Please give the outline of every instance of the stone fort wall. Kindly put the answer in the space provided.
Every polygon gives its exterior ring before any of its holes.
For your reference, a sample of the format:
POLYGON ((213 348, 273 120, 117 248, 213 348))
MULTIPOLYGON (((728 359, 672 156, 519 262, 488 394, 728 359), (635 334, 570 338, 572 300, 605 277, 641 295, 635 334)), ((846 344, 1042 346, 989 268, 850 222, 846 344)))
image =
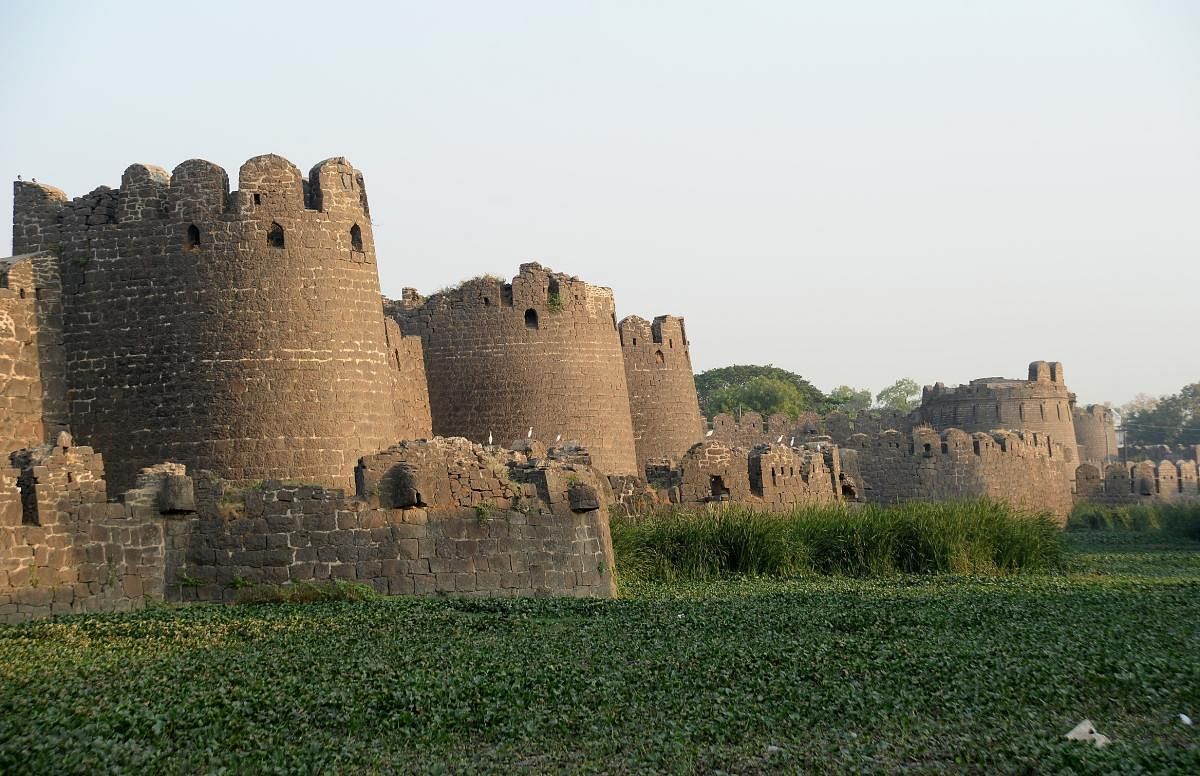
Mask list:
POLYGON ((1073 505, 1074 477, 1077 464, 1073 448, 1052 442, 1048 435, 1030 432, 967 433, 956 428, 938 432, 930 427, 917 427, 908 434, 890 430, 876 436, 856 435, 842 451, 842 466, 860 484, 866 501, 885 504, 911 500, 958 500, 984 497, 1007 502, 1021 508, 1049 511, 1064 522, 1073 505))
POLYGON ((638 471, 628 389, 612 291, 545 268, 535 263, 526 263, 510 284, 491 277, 478 278, 424 299, 409 288, 402 299, 386 305, 404 333, 420 337, 423 345, 434 434, 507 444, 526 437, 531 427, 536 440, 577 440, 589 449, 598 468, 609 474, 632 474, 638 471))
POLYGON ((1091 503, 1105 503, 1121 505, 1147 502, 1200 501, 1199 467, 1197 460, 1156 461, 1146 460, 1128 463, 1110 463, 1102 469, 1090 463, 1081 464, 1076 470, 1076 488, 1078 500, 1091 503))
POLYGON ((240 168, 240 190, 230 193, 226 171, 202 159, 184 162, 171 173, 145 164, 127 168, 118 191, 103 187, 73 201, 52 187, 19 181, 14 188, 14 247, 17 252, 53 250, 61 277, 64 367, 72 431, 82 441, 105 450, 112 460, 110 475, 117 488, 130 487, 139 469, 161 460, 176 460, 241 481, 283 476, 348 487, 356 459, 404 438, 431 434, 417 344, 388 331, 382 311, 368 206, 361 174, 343 159, 329 159, 314 167, 307 181, 288 160, 269 154, 249 160, 240 168))
POLYGON ((665 459, 677 461, 695 444, 703 438, 704 423, 700 411, 683 319, 673 316, 658 316, 651 323, 635 315, 620 320, 618 328, 628 390, 639 474, 643 477, 648 463, 665 459))
POLYGON ((1076 435, 1073 420, 1075 397, 1067 388, 1061 362, 1035 361, 1029 365, 1028 380, 1017 380, 1001 378, 982 378, 971 381, 968 385, 948 387, 941 383, 923 388, 922 402, 918 411, 919 421, 941 430, 955 428, 972 432, 985 432, 995 429, 1023 430, 1049 436, 1052 442, 1072 448, 1077 458, 1076 435))

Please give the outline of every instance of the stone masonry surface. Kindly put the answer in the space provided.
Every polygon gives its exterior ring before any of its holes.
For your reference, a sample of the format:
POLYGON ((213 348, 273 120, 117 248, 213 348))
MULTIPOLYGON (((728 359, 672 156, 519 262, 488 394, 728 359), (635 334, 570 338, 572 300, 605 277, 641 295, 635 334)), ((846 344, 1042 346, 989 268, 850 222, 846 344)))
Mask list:
POLYGON ((491 439, 505 445, 529 435, 542 440, 575 440, 587 447, 599 469, 607 474, 631 474, 638 471, 629 399, 612 291, 527 262, 510 284, 493 277, 481 277, 423 299, 409 288, 401 300, 389 302, 387 308, 405 334, 419 336, 423 345, 434 433, 441 436, 461 436, 479 443, 491 439))
POLYGON ((619 332, 629 396, 639 474, 643 477, 648 463, 665 459, 678 461, 691 446, 702 440, 704 433, 683 319, 673 316, 658 316, 652 323, 636 316, 629 316, 619 322, 619 332))
POLYGON ((1064 522, 1072 507, 1076 462, 1074 446, 1054 444, 1046 434, 1002 431, 967 433, 958 429, 948 429, 941 433, 929 427, 916 427, 909 435, 890 430, 874 437, 856 434, 842 451, 842 467, 863 484, 866 501, 884 504, 910 500, 956 500, 986 497, 1028 509, 1049 511, 1064 522))

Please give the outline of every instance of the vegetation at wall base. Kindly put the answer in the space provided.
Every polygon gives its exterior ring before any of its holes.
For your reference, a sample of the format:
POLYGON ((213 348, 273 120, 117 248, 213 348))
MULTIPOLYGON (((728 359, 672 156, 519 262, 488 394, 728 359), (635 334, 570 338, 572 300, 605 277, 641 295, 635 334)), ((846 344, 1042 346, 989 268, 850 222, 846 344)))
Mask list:
POLYGON ((709 509, 669 509, 646 515, 612 515, 611 530, 621 579, 646 581, 709 580, 737 574, 756 576, 799 577, 815 574, 835 574, 860 577, 918 573, 995 575, 1061 569, 1065 555, 1062 535, 1051 515, 1028 514, 994 501, 932 503, 914 502, 884 507, 873 505, 806 506, 777 515, 738 505, 715 505, 709 509))
POLYGON ((1200 502, 1167 503, 1153 502, 1143 504, 1117 505, 1080 504, 1073 509, 1068 520, 1067 529, 1073 531, 1129 531, 1167 534, 1200 540, 1200 502))

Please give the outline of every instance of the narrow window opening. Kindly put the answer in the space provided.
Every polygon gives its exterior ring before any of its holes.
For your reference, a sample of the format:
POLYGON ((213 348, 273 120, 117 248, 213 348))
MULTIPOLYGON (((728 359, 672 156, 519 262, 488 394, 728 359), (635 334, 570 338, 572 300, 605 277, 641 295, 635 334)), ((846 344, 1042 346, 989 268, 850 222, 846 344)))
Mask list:
POLYGON ((273 222, 268 232, 267 239, 270 246, 277 248, 285 248, 285 236, 282 228, 277 222, 273 222))
POLYGON ((538 315, 536 310, 530 308, 525 311, 524 316, 524 320, 526 328, 531 329, 538 329, 538 315))
POLYGON ((22 513, 22 525, 40 525, 36 489, 36 482, 31 469, 25 469, 18 475, 17 484, 21 499, 22 513))
POLYGON ((489 297, 483 295, 482 299, 485 307, 490 307, 491 305, 491 301, 489 297))
POLYGON ((723 477, 718 475, 712 475, 710 478, 710 498, 715 501, 728 500, 730 492, 724 481, 723 477))
POLYGON ((924 453, 927 455, 931 455, 932 451, 931 444, 926 442, 923 446, 924 453))
POLYGON ((632 340, 632 343, 635 347, 637 344, 637 339, 635 336, 632 340))
POLYGON ((201 245, 200 232, 198 228, 194 223, 188 226, 187 230, 185 246, 187 250, 195 251, 199 249, 201 245))
POLYGON ((657 365, 661 366, 665 366, 665 358, 663 352, 660 350, 656 350, 655 354, 655 358, 657 365))
POLYGON ((973 450, 976 455, 980 455, 981 451, 980 442, 977 440, 973 440, 973 450))
POLYGON ((501 291, 501 306, 512 307, 515 305, 514 304, 511 284, 502 284, 501 291))
POLYGON ((69 484, 74 482, 74 476, 72 472, 68 471, 66 474, 67 483, 69 484))
POLYGON ((253 201, 255 205, 261 205, 261 195, 258 193, 253 193, 253 201))
POLYGON ((350 233, 352 249, 357 252, 363 252, 363 244, 361 230, 358 224, 354 224, 351 228, 350 233))
POLYGON ((941 452, 944 454, 948 454, 949 450, 948 443, 944 442, 942 443, 941 444, 941 452))
POLYGON ((673 349, 673 339, 669 337, 668 342, 669 349, 673 349))
POLYGON ((26 298, 26 292, 24 288, 20 288, 19 291, 19 298, 23 299, 26 298))

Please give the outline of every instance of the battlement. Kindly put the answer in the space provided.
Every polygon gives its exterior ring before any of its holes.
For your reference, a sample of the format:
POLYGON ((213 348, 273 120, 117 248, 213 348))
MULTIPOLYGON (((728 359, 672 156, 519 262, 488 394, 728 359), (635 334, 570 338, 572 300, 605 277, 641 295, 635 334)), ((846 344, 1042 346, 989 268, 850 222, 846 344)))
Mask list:
POLYGON ((959 457, 964 455, 985 456, 1011 455, 1020 457, 1035 456, 1068 463, 1075 462, 1075 447, 1056 442, 1044 433, 1016 430, 997 430, 971 433, 955 428, 940 431, 928 426, 917 426, 907 433, 891 429, 872 435, 859 433, 851 436, 845 444, 858 449, 924 458, 942 455, 959 457))
POLYGON ((670 478, 669 498, 673 503, 700 504, 728 502, 753 504, 771 511, 784 511, 803 504, 830 503, 840 500, 843 480, 837 447, 816 445, 795 447, 778 444, 757 445, 748 449, 708 439, 691 446, 670 478))
POLYGON ((490 274, 469 279, 455 286, 441 290, 426 297, 409 288, 404 289, 401 299, 395 301, 398 314, 408 314, 423 311, 432 315, 452 310, 475 309, 511 309, 514 315, 528 316, 531 311, 535 314, 528 328, 539 328, 555 315, 564 320, 580 315, 607 319, 616 330, 615 303, 612 288, 588 284, 578 277, 554 271, 535 262, 521 264, 517 275, 508 282, 490 274))
POLYGON ((689 344, 686 335, 683 318, 670 315, 656 316, 651 323, 636 315, 630 315, 621 320, 618 325, 622 347, 648 347, 652 345, 665 345, 669 350, 678 347, 686 349, 689 344))
POLYGON ((337 229, 321 239, 335 238, 357 253, 369 252, 369 208, 362 174, 341 156, 318 162, 306 179, 295 165, 278 155, 270 154, 251 158, 239 170, 239 190, 230 192, 228 173, 218 165, 201 159, 186 160, 169 173, 161 167, 136 162, 124 170, 118 190, 103 186, 72 200, 59 189, 36 182, 14 182, 14 251, 33 251, 70 243, 72 235, 106 233, 105 228, 129 228, 141 224, 181 224, 177 240, 190 241, 189 248, 206 248, 206 232, 224 232, 226 224, 243 221, 261 225, 263 239, 269 239, 273 221, 309 247, 315 238, 294 233, 300 224, 284 224, 279 219, 327 219, 335 223, 353 222, 343 237, 337 229), (183 231, 189 223, 196 234, 183 231))
POLYGON ((1101 470, 1090 463, 1081 464, 1076 470, 1077 498, 1083 502, 1123 504, 1153 501, 1200 500, 1200 468, 1196 460, 1156 461, 1144 460, 1130 463, 1110 463, 1101 470))

